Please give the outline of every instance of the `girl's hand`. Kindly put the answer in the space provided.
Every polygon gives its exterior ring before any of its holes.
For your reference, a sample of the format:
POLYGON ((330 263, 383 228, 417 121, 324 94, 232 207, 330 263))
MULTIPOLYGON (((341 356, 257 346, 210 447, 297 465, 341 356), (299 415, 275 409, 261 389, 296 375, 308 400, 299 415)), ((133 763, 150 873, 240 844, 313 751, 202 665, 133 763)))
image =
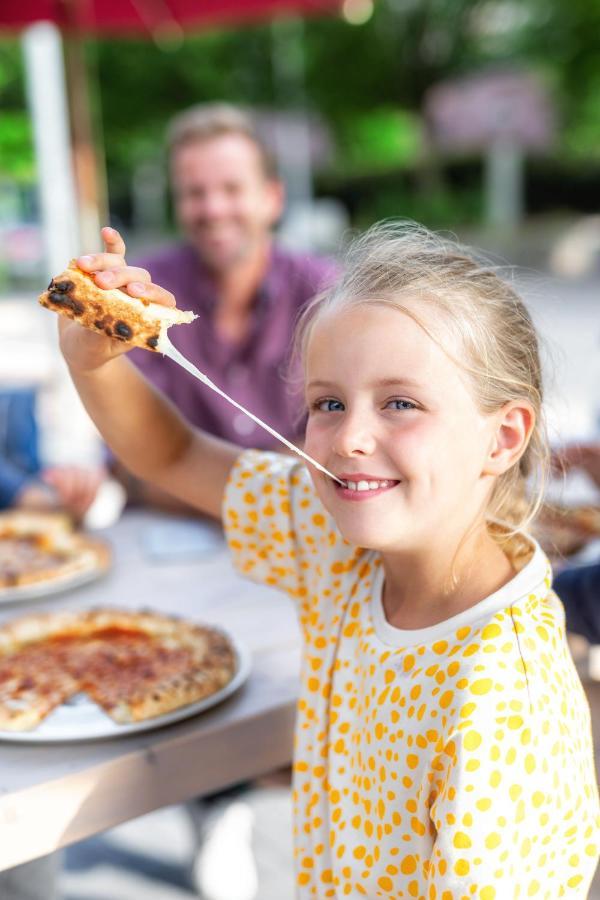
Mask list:
MULTIPOLYGON (((126 245, 117 230, 105 226, 101 232, 106 252, 77 258, 78 267, 92 276, 97 286, 102 289, 120 289, 133 297, 141 298, 168 306, 175 306, 175 299, 171 293, 152 283, 150 275, 146 270, 126 265, 125 257, 126 245)), ((130 345, 85 328, 64 316, 59 316, 58 321, 61 350, 70 369, 83 373, 93 371, 131 349, 130 345)))

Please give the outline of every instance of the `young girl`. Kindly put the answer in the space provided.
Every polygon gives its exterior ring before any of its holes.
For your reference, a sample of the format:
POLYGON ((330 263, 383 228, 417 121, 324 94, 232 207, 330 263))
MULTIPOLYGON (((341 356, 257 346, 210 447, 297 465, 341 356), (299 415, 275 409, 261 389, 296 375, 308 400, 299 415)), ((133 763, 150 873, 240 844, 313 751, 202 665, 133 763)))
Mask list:
MULTIPOLYGON (((435 898, 439 900, 586 897, 597 859, 598 808, 588 707, 566 645, 562 609, 551 589, 551 571, 542 550, 522 531, 540 501, 535 493, 518 523, 510 519, 524 482, 543 467, 545 449, 541 419, 541 380, 536 337, 529 315, 513 289, 459 248, 418 228, 375 228, 352 247, 340 283, 311 305, 299 329, 308 416, 305 451, 341 480, 342 484, 286 455, 247 451, 193 430, 122 356, 123 346, 61 318, 61 345, 81 397, 112 449, 133 472, 223 521, 236 567, 249 577, 284 589, 296 602, 303 630, 304 654, 295 747, 295 839, 298 894, 303 898, 435 898)), ((174 299, 124 262, 125 247, 116 231, 104 229, 107 253, 80 261, 103 287, 109 269, 112 286, 171 305, 174 299)))

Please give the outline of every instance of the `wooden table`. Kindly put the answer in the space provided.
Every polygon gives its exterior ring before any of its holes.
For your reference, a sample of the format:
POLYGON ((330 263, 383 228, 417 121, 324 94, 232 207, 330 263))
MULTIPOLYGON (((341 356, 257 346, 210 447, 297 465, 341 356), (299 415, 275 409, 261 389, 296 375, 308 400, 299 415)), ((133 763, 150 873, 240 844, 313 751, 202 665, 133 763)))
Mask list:
POLYGON ((293 603, 281 594, 238 577, 233 570, 225 546, 207 560, 153 563, 144 548, 144 536, 151 524, 166 519, 155 513, 129 513, 105 534, 114 549, 114 568, 103 580, 47 601, 0 608, 0 622, 32 609, 80 608, 103 604, 134 608, 147 607, 222 626, 250 648, 253 662, 251 677, 239 692, 214 709, 174 725, 128 737, 80 744, 28 744, 0 743, 0 871, 34 859, 150 811, 266 773, 290 762, 299 670, 300 640, 293 603))

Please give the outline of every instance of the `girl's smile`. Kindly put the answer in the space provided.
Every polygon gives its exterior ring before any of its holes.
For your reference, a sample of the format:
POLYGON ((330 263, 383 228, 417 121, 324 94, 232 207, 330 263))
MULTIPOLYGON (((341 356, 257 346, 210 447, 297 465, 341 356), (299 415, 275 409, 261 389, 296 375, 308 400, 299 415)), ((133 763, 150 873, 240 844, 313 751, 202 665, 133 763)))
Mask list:
POLYGON ((344 483, 332 482, 341 498, 352 502, 369 500, 393 489, 399 484, 399 480, 384 478, 362 472, 350 473, 342 472, 337 477, 344 483))

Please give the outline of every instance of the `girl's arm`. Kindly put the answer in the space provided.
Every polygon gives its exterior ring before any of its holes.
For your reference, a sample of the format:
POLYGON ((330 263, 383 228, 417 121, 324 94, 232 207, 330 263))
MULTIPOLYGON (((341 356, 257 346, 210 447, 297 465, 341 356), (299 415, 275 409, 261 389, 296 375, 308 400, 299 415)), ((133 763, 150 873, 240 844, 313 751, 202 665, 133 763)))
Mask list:
MULTIPOLYGON (((61 348, 75 385, 88 412, 106 441, 116 455, 134 475, 152 483, 205 513, 220 518, 223 494, 230 469, 241 448, 193 429, 182 417, 171 403, 152 387, 124 356, 127 345, 81 327, 75 322, 60 316, 59 324, 61 348)), ((89 258, 90 262, 79 261, 81 267, 97 273, 95 279, 99 287, 121 287, 135 296, 141 296, 166 305, 174 305, 174 298, 167 292, 150 282, 148 274, 126 266, 124 258, 125 247, 118 233, 111 229, 103 229, 103 235, 107 252, 89 258)))

